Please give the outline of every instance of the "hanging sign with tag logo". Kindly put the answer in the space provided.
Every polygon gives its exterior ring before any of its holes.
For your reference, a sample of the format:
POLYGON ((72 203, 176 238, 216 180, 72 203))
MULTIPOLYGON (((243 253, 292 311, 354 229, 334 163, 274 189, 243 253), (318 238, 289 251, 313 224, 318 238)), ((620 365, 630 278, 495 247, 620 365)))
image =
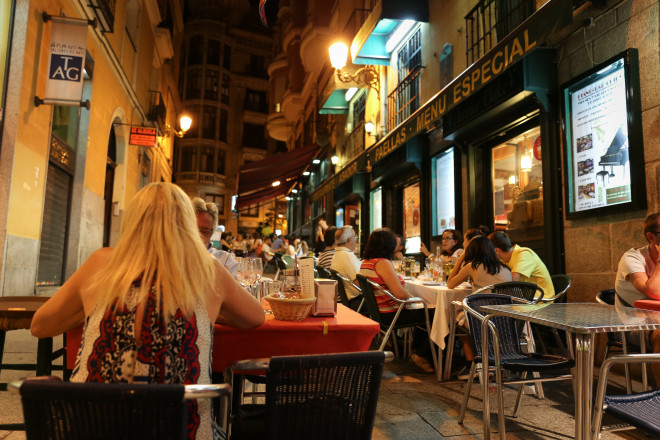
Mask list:
POLYGON ((54 101, 61 105, 79 105, 82 95, 84 61, 86 53, 87 20, 80 20, 80 24, 69 21, 65 23, 54 20, 52 24, 49 52, 49 62, 46 86, 45 100, 54 101))

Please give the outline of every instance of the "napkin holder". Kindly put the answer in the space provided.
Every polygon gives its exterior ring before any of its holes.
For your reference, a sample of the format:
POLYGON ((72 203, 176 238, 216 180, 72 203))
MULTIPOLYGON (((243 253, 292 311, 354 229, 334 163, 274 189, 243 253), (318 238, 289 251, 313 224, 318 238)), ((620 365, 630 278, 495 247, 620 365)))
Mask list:
POLYGON ((337 311, 337 293, 338 285, 336 280, 320 279, 314 279, 314 292, 316 300, 313 305, 311 314, 314 316, 335 316, 337 311))

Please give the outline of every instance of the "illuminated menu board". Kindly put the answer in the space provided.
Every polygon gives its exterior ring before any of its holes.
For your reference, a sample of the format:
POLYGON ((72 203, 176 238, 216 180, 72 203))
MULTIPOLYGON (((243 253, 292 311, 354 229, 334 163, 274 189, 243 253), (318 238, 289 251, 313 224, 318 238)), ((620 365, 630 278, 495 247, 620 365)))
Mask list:
POLYGON ((453 147, 432 158, 431 166, 432 182, 432 216, 433 220, 432 227, 432 235, 437 236, 442 235, 443 231, 447 229, 455 229, 456 225, 455 210, 455 180, 454 171, 455 167, 454 154, 454 149, 453 147))
POLYGON ((566 143, 566 169, 568 217, 581 213, 624 208, 640 209, 639 203, 645 204, 645 194, 640 201, 640 192, 646 191, 642 179, 640 188, 638 172, 640 168, 643 176, 643 146, 641 134, 641 112, 639 102, 639 84, 638 69, 630 69, 631 61, 636 61, 636 51, 631 49, 586 73, 563 88, 566 123, 565 127, 566 143))

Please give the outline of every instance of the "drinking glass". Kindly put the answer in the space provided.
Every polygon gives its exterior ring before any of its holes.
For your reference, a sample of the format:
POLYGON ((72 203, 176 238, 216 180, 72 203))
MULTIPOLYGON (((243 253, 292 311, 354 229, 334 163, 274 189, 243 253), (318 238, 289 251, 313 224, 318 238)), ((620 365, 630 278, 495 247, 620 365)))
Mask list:
POLYGON ((251 264, 248 258, 240 258, 238 259, 237 279, 244 287, 248 288, 252 283, 252 277, 251 264))
POLYGON ((254 277, 256 278, 255 282, 256 282, 260 281, 263 274, 263 263, 261 259, 262 258, 249 258, 252 262, 252 269, 254 273, 254 277))

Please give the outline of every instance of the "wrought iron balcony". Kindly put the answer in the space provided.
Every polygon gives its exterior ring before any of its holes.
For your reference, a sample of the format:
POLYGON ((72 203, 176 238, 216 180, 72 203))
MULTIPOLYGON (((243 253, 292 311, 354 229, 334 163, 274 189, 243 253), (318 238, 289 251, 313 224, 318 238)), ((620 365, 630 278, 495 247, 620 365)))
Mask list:
POLYGON ((116 8, 116 0, 90 0, 89 5, 93 8, 95 16, 98 20, 100 25, 103 32, 108 32, 112 33, 114 25, 114 16, 116 8))
POLYGON ((391 131, 398 125, 405 120, 415 111, 420 107, 420 76, 423 66, 417 66, 410 72, 388 96, 387 126, 387 130, 391 131))

